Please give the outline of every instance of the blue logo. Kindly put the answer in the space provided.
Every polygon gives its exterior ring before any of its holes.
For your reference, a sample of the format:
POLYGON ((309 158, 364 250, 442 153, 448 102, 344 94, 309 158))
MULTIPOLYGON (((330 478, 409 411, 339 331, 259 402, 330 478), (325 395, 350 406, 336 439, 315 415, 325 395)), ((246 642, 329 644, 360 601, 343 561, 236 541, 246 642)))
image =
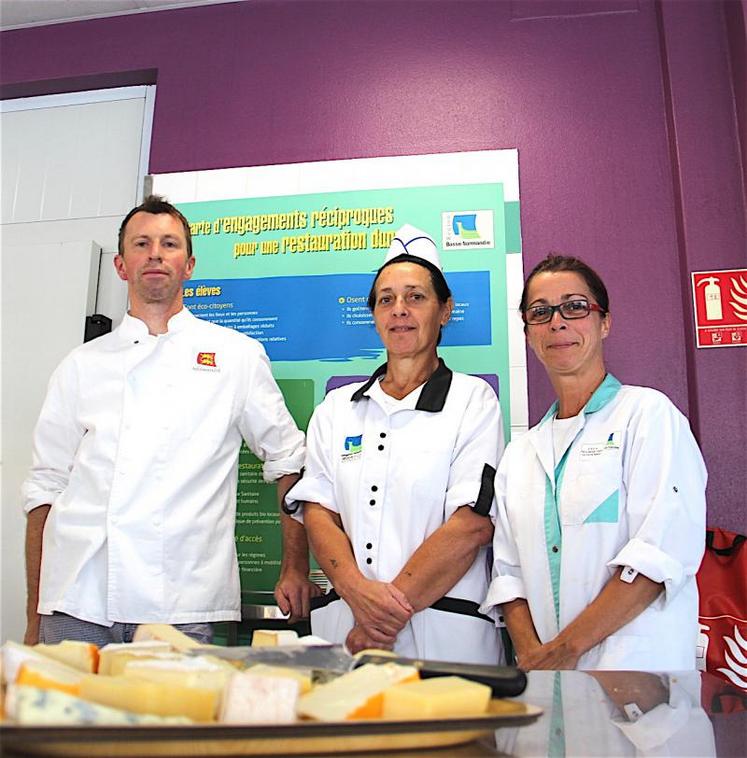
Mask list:
POLYGON ((469 214, 454 214, 452 221, 452 230, 455 235, 464 239, 479 239, 480 236, 476 228, 476 222, 477 214, 471 213, 469 214))
POLYGON ((355 453, 360 453, 362 450, 362 434, 357 436, 350 436, 345 439, 344 447, 345 451, 352 454, 355 453))

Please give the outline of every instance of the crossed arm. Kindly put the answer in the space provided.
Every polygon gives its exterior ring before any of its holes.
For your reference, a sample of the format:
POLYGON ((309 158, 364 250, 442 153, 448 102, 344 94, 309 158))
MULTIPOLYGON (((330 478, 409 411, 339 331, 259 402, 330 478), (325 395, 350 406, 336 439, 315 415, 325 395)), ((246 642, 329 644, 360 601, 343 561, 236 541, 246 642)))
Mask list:
POLYGON ((502 608, 505 621, 516 651, 519 667, 524 670, 543 669, 574 669, 580 657, 635 618, 657 598, 663 589, 663 584, 652 581, 640 573, 631 584, 620 580, 621 568, 610 578, 597 597, 569 624, 553 639, 542 645, 535 629, 526 600, 518 599, 503 604, 502 608))
POLYGON ((306 503, 304 513, 304 520, 314 554, 340 596, 348 603, 355 620, 355 626, 348 637, 347 644, 352 653, 367 647, 392 648, 398 634, 414 613, 426 608, 449 591, 467 571, 474 561, 481 546, 492 541, 493 527, 489 518, 478 515, 468 506, 461 507, 417 549, 391 583, 367 579, 358 568, 350 541, 345 533, 339 515, 317 503, 306 503))

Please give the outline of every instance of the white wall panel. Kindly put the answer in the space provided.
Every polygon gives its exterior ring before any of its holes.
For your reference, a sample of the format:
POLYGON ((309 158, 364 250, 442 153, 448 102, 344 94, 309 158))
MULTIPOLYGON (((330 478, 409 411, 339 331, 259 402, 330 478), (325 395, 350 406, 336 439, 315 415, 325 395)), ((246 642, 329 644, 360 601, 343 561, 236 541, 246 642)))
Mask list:
POLYGON ((124 213, 132 206, 132 187, 137 187, 146 99, 141 98, 2 112, 2 223, 25 223, 44 220, 77 219, 124 213))

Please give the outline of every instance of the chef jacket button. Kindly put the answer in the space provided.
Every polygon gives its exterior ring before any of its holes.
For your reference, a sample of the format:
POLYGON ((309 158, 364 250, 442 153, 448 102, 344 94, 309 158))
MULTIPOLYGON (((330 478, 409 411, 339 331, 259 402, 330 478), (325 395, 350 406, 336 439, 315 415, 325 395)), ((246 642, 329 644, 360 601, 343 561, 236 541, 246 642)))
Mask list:
POLYGON ((674 493, 678 493, 678 488, 675 486, 673 486, 673 491, 674 493))
POLYGON ((134 343, 132 344, 137 344, 135 345, 139 344, 140 341, 138 340, 134 340, 134 343))
POLYGON ((385 432, 381 432, 380 434, 380 438, 386 438, 386 436, 387 436, 385 432))
POLYGON ((384 450, 384 446, 382 445, 378 445, 378 449, 379 451, 383 451, 384 450))
POLYGON ((366 563, 368 564, 372 564, 373 560, 370 557, 366 559, 366 563))
POLYGON ((366 544, 366 548, 370 550, 371 548, 372 550, 372 542, 371 544, 370 542, 366 544))
POLYGON ((378 487, 376 485, 372 485, 371 487, 371 491, 374 492, 378 491, 378 487))
POLYGON ((552 551, 553 553, 557 553, 559 550, 558 546, 552 546, 552 551))
POLYGON ((375 499, 371 499, 369 502, 369 505, 374 506, 376 503, 375 499))

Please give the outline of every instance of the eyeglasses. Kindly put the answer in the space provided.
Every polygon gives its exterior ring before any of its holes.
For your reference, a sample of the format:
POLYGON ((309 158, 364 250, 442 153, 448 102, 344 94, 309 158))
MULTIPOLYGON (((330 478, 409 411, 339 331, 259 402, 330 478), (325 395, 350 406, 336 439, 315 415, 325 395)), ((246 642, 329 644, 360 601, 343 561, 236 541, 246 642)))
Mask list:
POLYGON ((597 304, 591 303, 585 300, 579 299, 564 302, 557 305, 535 305, 528 308, 522 313, 522 317, 526 325, 536 325, 550 322, 555 312, 559 312, 563 319, 570 320, 581 319, 589 316, 590 312, 593 311, 606 314, 606 310, 597 304))

